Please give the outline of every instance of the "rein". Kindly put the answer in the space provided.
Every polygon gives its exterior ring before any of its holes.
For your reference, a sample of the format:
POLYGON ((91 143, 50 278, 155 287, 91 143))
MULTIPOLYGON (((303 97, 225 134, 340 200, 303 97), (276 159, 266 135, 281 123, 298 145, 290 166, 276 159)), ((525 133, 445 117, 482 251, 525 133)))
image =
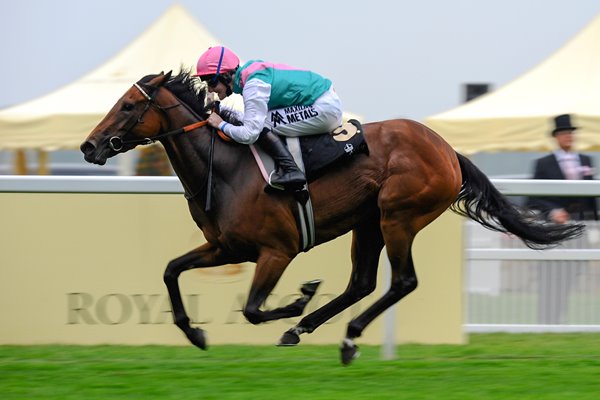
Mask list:
MULTIPOLYGON (((122 150, 124 145, 128 145, 132 144, 137 145, 141 144, 144 145, 151 144, 158 140, 171 136, 182 134, 208 125, 208 120, 202 120, 171 131, 165 132, 152 137, 143 138, 139 139, 125 140, 118 136, 113 136, 109 138, 108 143, 110 148, 116 152, 122 150)), ((167 110, 181 105, 181 103, 165 107, 155 104, 154 95, 159 91, 160 87, 150 95, 136 82, 133 86, 138 89, 147 100, 145 107, 138 119, 126 130, 125 136, 138 124, 143 123, 143 116, 151 106, 155 106, 161 111, 166 114, 167 110)), ((210 141, 208 167, 209 166, 207 178, 207 196, 205 206, 205 211, 209 213, 212 207, 213 163, 215 136, 213 133, 210 141)), ((232 141, 232 139, 219 129, 211 128, 211 130, 216 132, 223 141, 232 141)), ((217 101, 214 111, 219 113, 219 104, 217 101)))
MULTIPOLYGON (((189 132, 207 125, 208 121, 204 120, 184 126, 180 128, 151 137, 128 140, 124 140, 118 136, 112 136, 109 140, 109 147, 114 151, 118 152, 123 149, 124 145, 128 145, 132 144, 139 145, 148 145, 164 138, 189 132)), ((157 106, 154 100, 141 86, 136 83, 134 85, 144 96, 148 101, 146 106, 142 114, 138 119, 127 131, 127 134, 138 123, 143 123, 143 114, 149 109, 150 105, 154 105, 164 112, 169 109, 179 106, 180 104, 167 107, 157 106)), ((232 139, 219 129, 215 129, 220 138, 225 141, 232 141, 232 139)))

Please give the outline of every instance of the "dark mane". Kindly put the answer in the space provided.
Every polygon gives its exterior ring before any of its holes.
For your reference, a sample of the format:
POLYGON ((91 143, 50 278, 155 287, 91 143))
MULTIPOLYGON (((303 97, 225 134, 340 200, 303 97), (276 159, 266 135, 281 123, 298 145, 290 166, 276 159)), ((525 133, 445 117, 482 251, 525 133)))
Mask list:
POLYGON ((200 85, 200 80, 192 76, 190 70, 183 69, 176 75, 171 77, 164 86, 168 89, 183 102, 196 112, 200 116, 204 118, 207 116, 207 111, 205 108, 206 91, 205 87, 200 85))
MULTIPOLYGON (((173 76, 165 83, 164 87, 168 89, 180 100, 192 109, 201 118, 206 119, 211 111, 209 106, 205 105, 206 95, 206 88, 199 79, 193 76, 190 69, 182 68, 178 74, 173 76)), ((241 125, 241 121, 237 120, 235 113, 228 110, 222 109, 220 115, 224 120, 234 125, 241 125)), ((137 83, 144 84, 150 81, 158 75, 147 75, 137 83)))

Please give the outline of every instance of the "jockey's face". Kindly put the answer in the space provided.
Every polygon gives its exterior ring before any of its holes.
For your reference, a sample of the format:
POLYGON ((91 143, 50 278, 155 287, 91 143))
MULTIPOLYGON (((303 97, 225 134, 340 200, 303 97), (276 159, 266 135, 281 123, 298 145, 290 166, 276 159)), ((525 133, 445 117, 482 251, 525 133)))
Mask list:
POLYGON ((207 88, 209 93, 216 93, 221 101, 227 97, 227 86, 220 81, 219 81, 214 85, 208 85, 207 88))

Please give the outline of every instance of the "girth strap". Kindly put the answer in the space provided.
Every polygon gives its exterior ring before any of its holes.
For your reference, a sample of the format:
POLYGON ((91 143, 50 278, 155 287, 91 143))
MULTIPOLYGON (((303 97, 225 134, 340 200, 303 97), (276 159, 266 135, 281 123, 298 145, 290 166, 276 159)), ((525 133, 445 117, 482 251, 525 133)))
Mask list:
MULTIPOLYGON (((295 197, 297 201, 298 209, 298 220, 302 241, 302 251, 307 251, 315 246, 315 236, 314 217, 311 199, 308 190, 308 183, 304 189, 296 193, 295 197)), ((287 146, 299 169, 305 172, 305 168, 302 155, 299 138, 297 137, 286 137, 287 146)))

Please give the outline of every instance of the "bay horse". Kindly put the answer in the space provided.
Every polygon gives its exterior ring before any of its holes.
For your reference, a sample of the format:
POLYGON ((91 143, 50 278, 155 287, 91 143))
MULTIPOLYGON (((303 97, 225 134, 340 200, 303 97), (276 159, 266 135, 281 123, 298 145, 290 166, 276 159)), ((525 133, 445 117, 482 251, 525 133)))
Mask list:
MULTIPOLYGON (((417 280, 411 249, 416 234, 448 209, 474 220, 492 230, 515 234, 530 248, 545 248, 582 234, 583 225, 550 225, 536 221, 510 203, 478 168, 429 128, 412 120, 398 119, 364 124, 364 134, 370 154, 357 154, 341 168, 333 168, 308 184, 314 211, 315 244, 320 245, 352 230, 352 272, 349 284, 339 296, 306 316, 295 326, 282 335, 279 345, 296 345, 302 333, 310 333, 331 318, 374 291, 380 254, 385 246, 391 269, 391 284, 389 290, 371 306, 349 322, 341 347, 341 362, 349 364, 357 354, 357 346, 354 341, 374 319, 417 287, 417 280)), ((161 142, 185 191, 191 216, 204 234, 206 243, 169 262, 163 277, 170 297, 175 323, 196 347, 207 349, 204 330, 192 326, 184 308, 178 282, 181 273, 194 268, 203 268, 253 261, 256 267, 243 314, 252 324, 302 315, 319 282, 308 282, 301 287, 303 296, 286 306, 269 310, 261 308, 289 264, 300 251, 300 236, 293 213, 294 195, 286 192, 265 193, 263 179, 248 146, 222 140, 207 126, 202 124, 209 112, 204 105, 206 92, 186 70, 174 75, 170 72, 145 76, 128 89, 80 146, 86 161, 101 165, 109 158, 151 141, 161 142), (207 194, 212 196, 212 204, 207 211, 207 194)))

